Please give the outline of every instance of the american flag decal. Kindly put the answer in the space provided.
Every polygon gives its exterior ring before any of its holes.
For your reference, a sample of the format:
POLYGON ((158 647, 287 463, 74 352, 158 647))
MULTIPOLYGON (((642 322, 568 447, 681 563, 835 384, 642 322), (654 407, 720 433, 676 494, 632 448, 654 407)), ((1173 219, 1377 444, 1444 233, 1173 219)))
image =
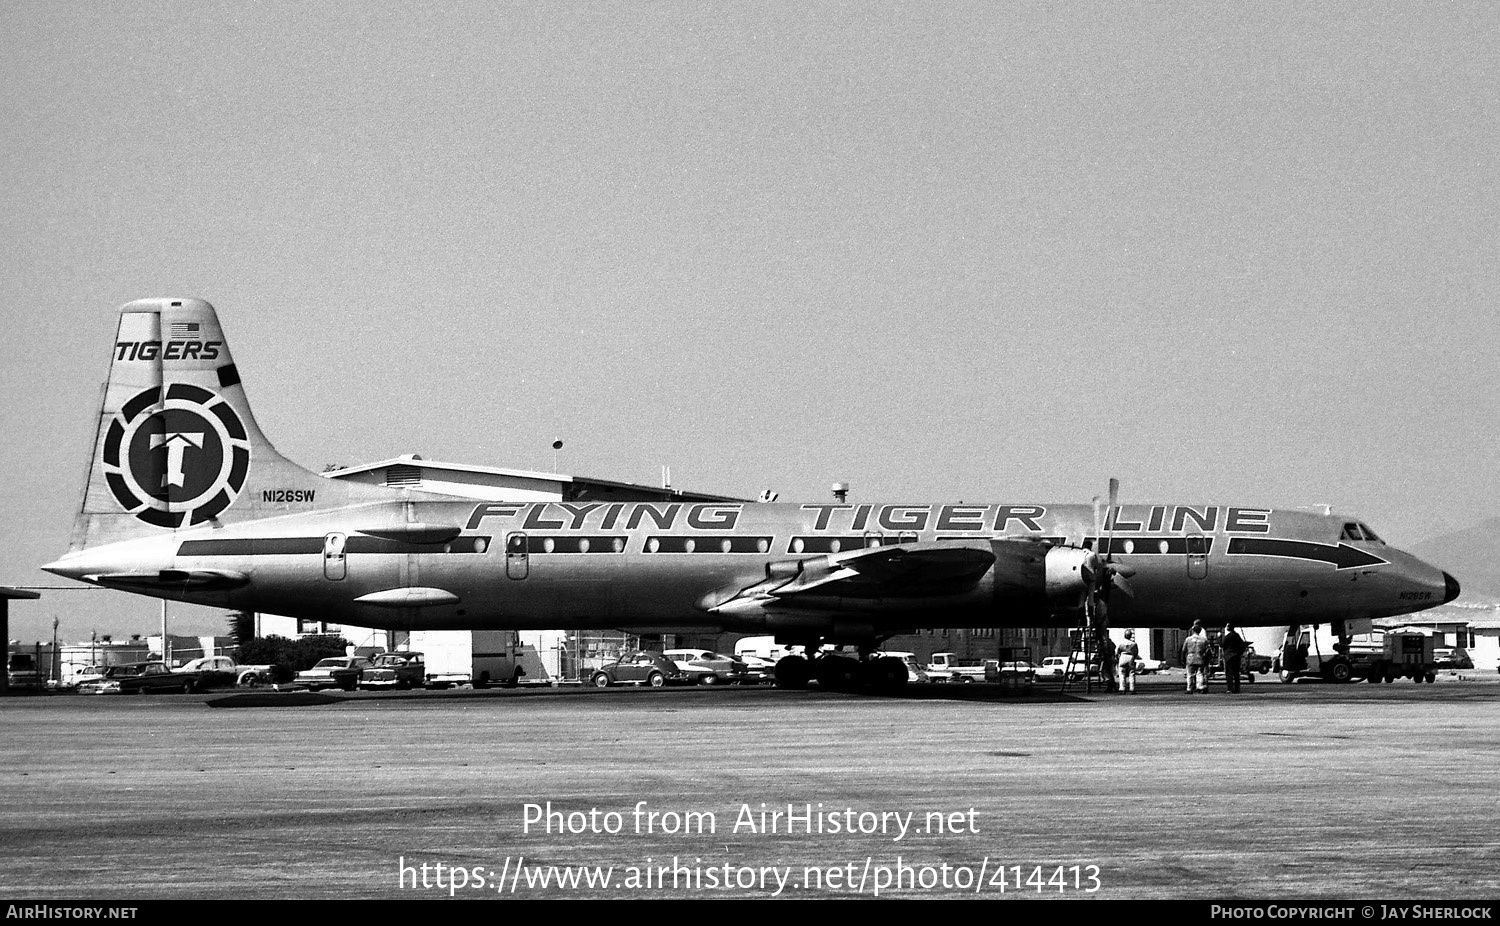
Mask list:
POLYGON ((189 322, 185 323, 169 323, 169 337, 174 338, 193 336, 198 336, 200 329, 200 324, 196 322, 189 322))

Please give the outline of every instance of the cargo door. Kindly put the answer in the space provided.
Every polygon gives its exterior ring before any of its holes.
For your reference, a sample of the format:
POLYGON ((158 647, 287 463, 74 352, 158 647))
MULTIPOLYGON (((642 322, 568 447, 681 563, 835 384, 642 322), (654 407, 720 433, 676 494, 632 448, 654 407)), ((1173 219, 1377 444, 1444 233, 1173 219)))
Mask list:
POLYGON ((323 558, 325 579, 336 581, 345 579, 347 574, 346 551, 347 536, 342 533, 330 533, 325 536, 323 558))
POLYGON ((526 534, 519 532, 515 532, 507 535, 506 546, 506 573, 509 578, 517 580, 525 579, 529 573, 528 539, 526 534))
POLYGON ((1200 580, 1206 578, 1208 567, 1208 555, 1210 547, 1208 539, 1202 533, 1192 533, 1187 535, 1186 540, 1187 570, 1189 579, 1200 580))

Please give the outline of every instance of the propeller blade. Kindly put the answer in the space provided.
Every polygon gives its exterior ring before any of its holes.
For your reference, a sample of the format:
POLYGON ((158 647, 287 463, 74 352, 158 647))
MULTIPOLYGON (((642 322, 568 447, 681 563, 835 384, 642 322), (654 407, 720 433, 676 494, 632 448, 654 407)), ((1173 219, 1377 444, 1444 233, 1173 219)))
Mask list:
POLYGON ((1107 561, 1112 561, 1113 553, 1113 544, 1115 525, 1118 520, 1118 508, 1119 482, 1117 478, 1111 477, 1109 481, 1109 506, 1107 518, 1109 529, 1109 539, 1105 547, 1105 553, 1107 561))

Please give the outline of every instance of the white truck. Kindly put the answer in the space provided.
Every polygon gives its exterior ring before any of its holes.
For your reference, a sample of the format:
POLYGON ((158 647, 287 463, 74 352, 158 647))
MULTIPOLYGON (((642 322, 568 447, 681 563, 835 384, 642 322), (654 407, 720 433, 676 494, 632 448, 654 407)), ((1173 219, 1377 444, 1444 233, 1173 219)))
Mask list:
POLYGON ((459 686, 486 687, 492 684, 514 686, 523 682, 545 682, 548 676, 534 647, 520 642, 517 633, 510 631, 411 631, 407 644, 399 649, 424 653, 426 669, 425 688, 447 688, 459 686))
POLYGON ((986 680, 984 659, 961 659, 951 652, 933 653, 925 670, 930 681, 966 683, 986 680))
POLYGON ((801 646, 787 646, 777 643, 774 635, 744 637, 734 644, 735 657, 743 657, 747 655, 770 661, 773 664, 788 655, 797 655, 802 653, 801 646))

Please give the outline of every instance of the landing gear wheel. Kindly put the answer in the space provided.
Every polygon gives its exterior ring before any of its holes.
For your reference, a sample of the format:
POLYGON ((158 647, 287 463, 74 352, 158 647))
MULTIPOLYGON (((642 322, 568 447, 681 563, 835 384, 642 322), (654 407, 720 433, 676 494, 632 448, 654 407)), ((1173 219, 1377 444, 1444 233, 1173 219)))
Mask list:
POLYGON ((904 689, 909 680, 909 674, 904 661, 894 657, 881 657, 863 664, 863 672, 866 684, 874 691, 880 693, 894 693, 904 689))
POLYGON ((819 658, 815 665, 816 677, 820 687, 830 690, 851 690, 857 686, 860 675, 860 663, 856 660, 847 657, 830 655, 819 658))
POLYGON ((806 688, 811 677, 811 668, 806 658, 799 655, 785 656, 775 664, 775 683, 778 688, 793 690, 800 690, 806 688))

